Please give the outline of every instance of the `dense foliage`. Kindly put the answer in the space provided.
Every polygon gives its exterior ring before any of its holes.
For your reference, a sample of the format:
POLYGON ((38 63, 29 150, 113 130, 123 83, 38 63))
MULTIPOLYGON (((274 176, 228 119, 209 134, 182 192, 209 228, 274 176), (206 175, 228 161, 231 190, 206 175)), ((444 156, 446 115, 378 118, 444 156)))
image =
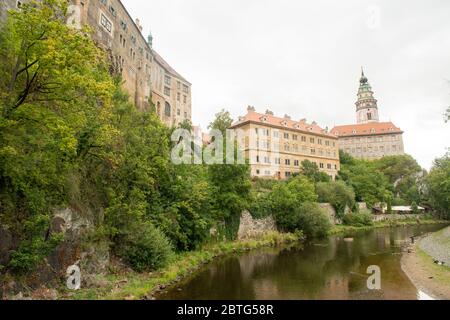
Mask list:
POLYGON ((358 227, 371 226, 373 225, 372 215, 370 211, 366 210, 368 211, 364 211, 355 213, 351 213, 344 216, 343 220, 343 224, 345 225, 358 227))
POLYGON ((442 218, 450 219, 450 155, 448 154, 442 158, 436 160, 433 167, 426 180, 427 182, 428 192, 430 205, 439 213, 442 218))
POLYGON ((355 192, 357 202, 365 202, 370 207, 378 203, 386 203, 389 199, 393 197, 392 191, 392 185, 390 185, 387 177, 375 167, 375 162, 355 159, 341 151, 341 170, 339 173, 339 179, 344 181, 347 184, 352 187, 355 192))
MULTIPOLYGON (((151 270, 163 266, 173 251, 192 250, 209 240, 211 227, 225 225, 224 233, 230 238, 235 237, 241 211, 247 206, 251 187, 248 166, 244 165, 217 166, 187 165, 173 165, 170 155, 173 144, 170 139, 173 129, 165 127, 154 113, 138 111, 121 88, 121 79, 111 73, 105 53, 96 47, 87 30, 75 30, 65 25, 66 0, 45 0, 31 5, 24 4, 21 11, 11 13, 7 26, 0 31, 0 100, 2 115, 0 122, 0 223, 9 229, 19 241, 10 261, 4 270, 28 271, 38 265, 63 239, 60 235, 52 233, 50 227, 55 209, 69 207, 94 225, 96 238, 102 238, 111 244, 111 250, 137 270, 151 270)), ((219 116, 212 127, 230 125, 219 116)), ((182 128, 190 128, 190 124, 182 123, 182 128)))
POLYGON ((351 210, 355 208, 355 194, 352 188, 348 186, 342 181, 338 181, 334 182, 321 182, 316 185, 316 191, 319 198, 319 202, 325 203, 329 203, 333 206, 336 211, 338 218, 342 218, 344 215, 347 208, 351 210))

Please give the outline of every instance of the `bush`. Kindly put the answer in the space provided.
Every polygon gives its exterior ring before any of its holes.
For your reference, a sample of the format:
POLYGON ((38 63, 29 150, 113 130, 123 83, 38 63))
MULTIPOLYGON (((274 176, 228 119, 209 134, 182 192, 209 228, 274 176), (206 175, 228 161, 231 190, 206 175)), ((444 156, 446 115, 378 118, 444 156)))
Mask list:
POLYGON ((348 186, 342 181, 338 181, 334 182, 324 182, 316 184, 316 191, 319 197, 319 202, 330 203, 334 208, 339 218, 342 218, 344 216, 346 207, 351 208, 355 207, 355 194, 352 188, 348 186))
POLYGON ((297 230, 301 230, 307 238, 312 238, 325 237, 328 233, 331 227, 331 223, 325 211, 316 203, 306 202, 299 207, 295 212, 298 220, 297 230))
POLYGON ((285 232, 292 232, 298 229, 298 216, 295 211, 305 202, 314 202, 317 200, 317 196, 314 191, 314 185, 310 180, 305 177, 300 175, 292 179, 288 182, 275 185, 273 191, 268 196, 268 206, 273 215, 279 229, 285 232))
POLYGON ((145 223, 123 238, 117 250, 117 254, 121 257, 137 272, 150 271, 158 270, 166 265, 172 254, 172 247, 165 235, 157 228, 150 223, 145 223))
POLYGON ((358 227, 371 226, 373 225, 372 215, 368 210, 364 210, 359 213, 352 213, 344 216, 343 220, 343 224, 345 225, 358 227))

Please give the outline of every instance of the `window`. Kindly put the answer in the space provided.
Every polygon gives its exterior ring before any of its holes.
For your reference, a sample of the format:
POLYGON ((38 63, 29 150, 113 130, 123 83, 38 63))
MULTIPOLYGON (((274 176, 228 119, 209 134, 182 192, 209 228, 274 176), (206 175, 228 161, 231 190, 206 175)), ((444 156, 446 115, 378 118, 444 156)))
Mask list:
POLYGON ((112 5, 111 7, 110 5, 109 10, 114 17, 118 16, 117 15, 117 13, 114 7, 112 5))
POLYGON ((369 113, 367 114, 367 118, 369 121, 372 120, 372 115, 373 114, 369 113))
POLYGON ((275 158, 274 161, 276 165, 280 165, 281 163, 281 159, 279 158, 275 158))
POLYGON ((315 139, 314 138, 310 138, 310 143, 314 144, 315 143, 315 139))
POLYGON ((315 149, 311 149, 311 155, 315 155, 316 154, 316 150, 315 149))
POLYGON ((165 116, 170 117, 171 115, 171 107, 169 103, 167 102, 165 102, 165 116))
POLYGON ((284 151, 290 151, 290 145, 289 144, 285 144, 284 147, 284 151))
POLYGON ((285 165, 290 166, 291 162, 290 159, 285 159, 285 165))
POLYGON ((268 157, 264 157, 264 163, 266 164, 270 164, 270 158, 268 157))
POLYGON ((299 160, 294 160, 294 166, 299 167, 299 160))
POLYGON ((260 170, 256 170, 256 174, 259 175, 260 175, 260 170))
POLYGON ((127 25, 123 20, 122 22, 121 20, 120 25, 123 31, 126 31, 127 29, 127 25))
POLYGON ((101 14, 101 24, 110 34, 112 31, 112 24, 107 17, 103 14, 101 14))
POLYGON ((295 135, 293 135, 293 140, 296 141, 298 140, 298 135, 293 134, 295 135))
POLYGON ((167 75, 165 75, 165 84, 169 86, 171 85, 171 77, 167 75))
POLYGON ((166 96, 170 96, 170 88, 168 87, 164 87, 164 93, 166 96))
POLYGON ((330 170, 332 169, 332 165, 331 164, 327 164, 327 169, 330 170))
POLYGON ((318 144, 321 145, 322 145, 322 139, 318 139, 318 144))
POLYGON ((277 131, 273 131, 273 137, 275 138, 279 138, 279 132, 277 131))
POLYGON ((306 142, 307 140, 306 136, 302 136, 301 139, 302 142, 306 142))
POLYGON ((177 115, 180 116, 181 114, 181 110, 179 109, 177 109, 177 115))
POLYGON ((189 91, 189 89, 187 85, 183 85, 183 91, 184 93, 188 93, 189 91))
POLYGON ((177 101, 180 101, 181 100, 181 96, 180 93, 177 93, 177 101))
POLYGON ((321 168, 319 169, 324 169, 324 164, 322 163, 320 163, 319 167, 321 168))
POLYGON ((285 172, 285 176, 286 178, 290 178, 291 176, 291 172, 285 172))
POLYGON ((187 102, 187 97, 185 94, 183 97, 183 103, 186 104, 187 102))
POLYGON ((290 136, 289 133, 284 133, 284 139, 289 139, 290 136))
POLYGON ((181 89, 181 85, 180 81, 177 81, 177 89, 180 90, 181 89))

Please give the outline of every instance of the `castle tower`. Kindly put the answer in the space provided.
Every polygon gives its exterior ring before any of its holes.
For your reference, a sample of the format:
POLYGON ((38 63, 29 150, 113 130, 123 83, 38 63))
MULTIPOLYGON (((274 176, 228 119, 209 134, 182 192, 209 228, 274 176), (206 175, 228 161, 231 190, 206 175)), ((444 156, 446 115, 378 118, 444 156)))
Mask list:
POLYGON ((358 100, 356 103, 356 107, 357 123, 359 124, 375 122, 379 122, 379 118, 377 102, 373 95, 374 94, 366 76, 365 75, 362 69, 362 75, 360 81, 360 87, 358 93, 358 100))

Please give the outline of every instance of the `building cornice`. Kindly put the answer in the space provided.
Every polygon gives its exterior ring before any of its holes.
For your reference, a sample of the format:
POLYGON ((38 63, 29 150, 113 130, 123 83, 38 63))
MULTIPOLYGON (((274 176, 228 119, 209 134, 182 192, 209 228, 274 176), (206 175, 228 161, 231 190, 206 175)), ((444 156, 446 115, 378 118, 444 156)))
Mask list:
POLYGON ((291 131, 304 134, 310 135, 317 136, 329 139, 338 140, 338 139, 339 138, 334 135, 328 134, 323 134, 315 132, 309 131, 288 127, 261 122, 256 121, 252 120, 245 120, 245 121, 235 124, 230 127, 230 129, 236 129, 240 127, 244 126, 248 124, 254 124, 269 127, 287 131, 291 131))

